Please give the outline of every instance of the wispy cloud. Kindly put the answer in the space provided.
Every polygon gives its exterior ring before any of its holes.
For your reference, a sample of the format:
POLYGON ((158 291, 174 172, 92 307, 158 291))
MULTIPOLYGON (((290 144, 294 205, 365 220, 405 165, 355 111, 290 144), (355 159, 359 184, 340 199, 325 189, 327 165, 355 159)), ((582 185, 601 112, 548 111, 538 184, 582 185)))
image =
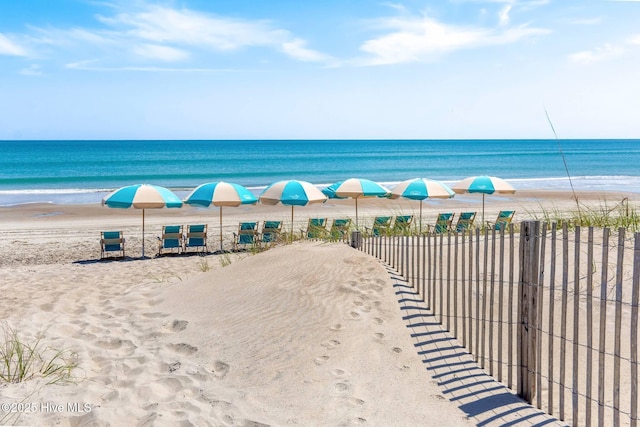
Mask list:
POLYGON ((513 7, 509 4, 508 4, 501 9, 498 14, 499 20, 499 24, 502 26, 508 25, 510 20, 509 13, 513 7))
POLYGON ((626 49, 622 46, 609 44, 608 43, 591 50, 586 50, 569 55, 569 59, 574 62, 589 64, 592 63, 606 61, 619 57, 625 53, 626 49))
MULTIPOLYGON (((261 48, 281 53, 297 61, 334 63, 332 57, 309 47, 307 41, 295 36, 288 30, 279 28, 267 20, 252 20, 226 17, 184 8, 173 8, 134 1, 134 10, 128 2, 109 4, 109 9, 113 14, 96 15, 98 28, 32 28, 31 40, 34 44, 59 49, 62 56, 77 56, 68 61, 72 64, 83 63, 78 58, 90 52, 94 56, 98 53, 102 55, 100 59, 104 64, 120 62, 120 63, 142 61, 146 67, 150 61, 184 63, 187 68, 190 63, 210 56, 211 52, 235 52, 253 48, 261 48), (96 53, 95 48, 101 49, 96 53)), ((0 38, 0 54, 9 47, 3 49, 3 39, 0 38)), ((15 46, 12 52, 19 52, 15 46)))
POLYGON ((497 29, 481 27, 449 25, 429 17, 416 17, 412 18, 400 17, 381 21, 381 27, 391 31, 380 37, 369 40, 361 46, 361 50, 372 56, 364 62, 370 65, 392 64, 414 62, 426 62, 434 60, 444 54, 463 49, 475 48, 487 46, 514 43, 527 38, 551 33, 548 29, 536 28, 531 28, 525 25, 497 29))
POLYGON ((0 55, 23 56, 27 56, 27 52, 25 48, 10 39, 6 36, 0 33, 0 55))
POLYGON ((134 47, 131 51, 140 56, 170 62, 182 61, 189 58, 190 54, 186 51, 168 46, 157 45, 153 44, 141 44, 134 47))

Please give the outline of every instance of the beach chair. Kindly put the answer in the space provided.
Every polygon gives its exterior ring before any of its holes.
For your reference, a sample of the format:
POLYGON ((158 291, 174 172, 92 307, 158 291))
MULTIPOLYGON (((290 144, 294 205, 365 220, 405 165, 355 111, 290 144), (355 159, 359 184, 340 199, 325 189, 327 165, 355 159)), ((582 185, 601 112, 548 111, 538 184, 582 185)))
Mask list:
POLYGON ((378 236, 385 235, 389 234, 392 218, 391 216, 375 216, 373 224, 371 229, 371 234, 374 236, 378 236))
POLYGON ((394 234, 408 234, 410 231, 414 216, 412 215, 399 215, 395 217, 394 223, 392 229, 394 234))
POLYGON ((101 250, 101 259, 107 258, 109 253, 117 252, 117 256, 124 258, 125 256, 125 241, 122 231, 102 231, 101 234, 100 244, 101 250))
POLYGON ((158 237, 158 256, 162 255, 162 250, 176 250, 178 254, 182 251, 183 247, 183 225, 169 225, 162 227, 162 235, 158 237))
POLYGON ((455 231, 459 233, 465 230, 469 230, 472 226, 476 216, 476 212, 463 212, 458 216, 458 220, 455 229, 455 231))
POLYGON ((258 224, 257 222, 240 222, 238 227, 238 231, 236 234, 234 231, 234 250, 238 250, 239 245, 255 245, 258 241, 258 232, 257 228, 258 224))
POLYGON ((183 251, 186 252, 190 248, 194 248, 203 252, 207 252, 207 224, 199 224, 195 225, 187 225, 186 235, 184 239, 184 244, 183 251))
POLYGON ((306 234, 306 238, 311 239, 317 239, 325 237, 328 233, 326 228, 327 224, 327 218, 310 218, 308 224, 306 234))
POLYGON ((334 219, 329 233, 332 240, 348 240, 348 233, 350 229, 351 223, 351 218, 342 218, 340 219, 334 219))
POLYGON ((273 244, 280 240, 280 235, 282 228, 282 221, 264 221, 263 224, 260 236, 260 242, 267 244, 273 244))
POLYGON ((451 230, 452 225, 454 217, 454 213, 440 213, 438 215, 434 229, 435 234, 445 233, 451 230))
POLYGON ((497 217, 495 222, 491 223, 492 222, 487 222, 489 227, 498 230, 506 230, 508 225, 510 224, 515 213, 515 211, 500 211, 497 217))

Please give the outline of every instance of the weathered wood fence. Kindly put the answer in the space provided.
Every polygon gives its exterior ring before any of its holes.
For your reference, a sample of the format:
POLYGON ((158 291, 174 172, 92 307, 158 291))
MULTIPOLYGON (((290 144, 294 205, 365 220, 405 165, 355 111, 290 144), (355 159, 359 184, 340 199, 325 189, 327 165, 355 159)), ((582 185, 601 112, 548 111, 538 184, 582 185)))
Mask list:
POLYGON ((629 237, 623 228, 617 230, 585 228, 529 221, 519 224, 519 234, 512 225, 507 231, 479 230, 463 233, 398 236, 363 236, 359 249, 380 259, 398 271, 419 294, 427 307, 486 371, 533 405, 575 426, 613 426, 638 424, 638 314, 640 283, 640 232, 629 237))

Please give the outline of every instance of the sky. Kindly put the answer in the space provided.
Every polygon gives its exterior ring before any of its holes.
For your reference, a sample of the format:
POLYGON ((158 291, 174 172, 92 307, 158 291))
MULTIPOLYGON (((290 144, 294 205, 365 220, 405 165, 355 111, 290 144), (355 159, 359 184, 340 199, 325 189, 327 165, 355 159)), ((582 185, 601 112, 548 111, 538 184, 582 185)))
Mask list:
POLYGON ((399 1, 351 0, 166 0, 0 0, 0 139, 349 139, 640 138, 640 0, 413 0, 399 1))

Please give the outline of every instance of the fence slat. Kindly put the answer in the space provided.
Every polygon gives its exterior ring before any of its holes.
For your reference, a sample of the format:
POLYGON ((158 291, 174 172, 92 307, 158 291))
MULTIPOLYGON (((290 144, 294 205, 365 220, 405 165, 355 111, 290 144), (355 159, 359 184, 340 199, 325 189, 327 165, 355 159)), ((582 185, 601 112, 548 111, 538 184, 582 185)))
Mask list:
POLYGON ((614 343, 613 403, 614 408, 613 421, 613 426, 616 427, 620 426, 620 375, 621 353, 621 324, 622 308, 623 278, 624 242, 625 230, 621 226, 618 230, 618 256, 616 272, 615 299, 615 320, 614 343))
POLYGON ((579 420, 579 395, 578 391, 579 383, 579 371, 578 367, 579 345, 579 328, 580 298, 580 258, 581 236, 581 227, 576 225, 575 232, 574 255, 574 305, 572 322, 573 326, 572 351, 572 425, 577 427, 579 420))
POLYGON ((606 328, 607 296, 608 269, 609 247, 609 229, 604 227, 603 233, 601 273, 600 302, 599 338, 598 387, 598 425, 604 425, 605 413, 605 362, 606 328))
POLYGON ((630 340, 630 356, 631 388, 630 397, 631 401, 630 410, 630 423, 631 427, 636 427, 638 423, 638 316, 640 292, 640 233, 636 232, 634 236, 634 244, 633 273, 632 288, 631 311, 630 340))
POLYGON ((546 239, 547 223, 543 223, 540 238, 540 254, 539 273, 537 285, 537 316, 538 326, 537 330, 536 355, 536 407, 541 410, 542 406, 542 338, 543 316, 544 284, 544 276, 546 245, 546 239))
POLYGON ((587 265, 586 287, 587 309, 586 315, 587 335, 587 341, 586 346, 587 356, 585 410, 585 427, 591 427, 592 393, 593 353, 593 291, 594 259, 594 227, 589 227, 588 231, 587 265))
POLYGON ((562 296, 561 307, 561 327, 560 332, 561 342, 560 347, 559 388, 559 416, 560 420, 565 420, 564 410, 565 400, 566 357, 566 340, 563 338, 566 337, 567 321, 567 305, 568 272, 569 264, 568 257, 569 251, 568 226, 565 222, 563 225, 563 240, 562 257, 563 265, 561 289, 562 296))

